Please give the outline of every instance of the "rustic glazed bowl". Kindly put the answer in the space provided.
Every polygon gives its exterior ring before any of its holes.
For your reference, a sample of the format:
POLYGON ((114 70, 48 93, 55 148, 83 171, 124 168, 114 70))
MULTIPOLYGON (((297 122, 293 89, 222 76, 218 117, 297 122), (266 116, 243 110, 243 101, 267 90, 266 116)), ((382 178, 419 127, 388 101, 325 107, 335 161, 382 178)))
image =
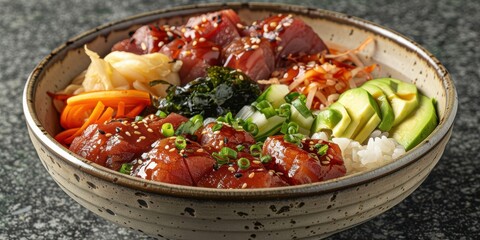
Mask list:
POLYGON ((96 214, 115 223, 143 232, 157 238, 187 239, 283 239, 324 237, 366 221, 390 209, 409 195, 422 183, 439 160, 450 137, 457 108, 456 90, 446 69, 429 52, 400 34, 364 20, 329 11, 286 5, 256 4, 239 4, 233 3, 183 7, 147 13, 98 27, 70 40, 56 49, 36 67, 29 78, 24 91, 23 103, 29 134, 41 161, 46 169, 62 189, 76 201, 96 214), (276 13, 290 13, 301 18, 308 24, 331 46, 353 49, 370 36, 376 41, 360 53, 364 61, 381 63, 380 76, 390 76, 414 83, 428 96, 436 99, 440 123, 431 135, 418 146, 396 161, 371 171, 351 175, 326 182, 281 188, 245 190, 220 190, 181 186, 149 181, 127 176, 95 164, 77 156, 56 142, 52 136, 59 132, 58 116, 47 93, 63 89, 78 74, 89 66, 89 59, 84 53, 83 46, 87 44, 88 48, 105 56, 114 43, 128 37, 128 33, 143 24, 157 21, 161 24, 180 25, 190 16, 223 8, 234 8, 247 23, 276 13))

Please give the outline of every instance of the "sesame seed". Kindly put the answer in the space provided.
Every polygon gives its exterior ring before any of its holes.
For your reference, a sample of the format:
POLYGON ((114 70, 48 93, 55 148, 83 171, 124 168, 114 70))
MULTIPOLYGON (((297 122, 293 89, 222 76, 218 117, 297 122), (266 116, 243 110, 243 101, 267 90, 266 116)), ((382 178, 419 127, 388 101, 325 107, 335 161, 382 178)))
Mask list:
POLYGON ((142 133, 138 131, 134 131, 134 134, 139 135, 142 133))
POLYGON ((141 136, 138 138, 143 140, 147 138, 144 136, 141 136))
POLYGON ((202 18, 202 22, 205 23, 207 20, 206 16, 203 16, 202 18))
POLYGON ((162 47, 165 43, 162 41, 161 40, 158 44, 158 47, 162 47))
POLYGON ((243 81, 244 79, 245 78, 241 75, 239 75, 239 79, 243 81))
POLYGON ((142 164, 143 162, 143 161, 139 159, 137 162, 138 164, 142 164))
POLYGON ((170 147, 169 145, 165 145, 164 149, 168 150, 170 147))
POLYGON ((277 49, 277 51, 280 51, 284 48, 282 46, 278 46, 277 49))
POLYGON ((168 37, 171 37, 169 38, 173 37, 173 33, 169 31, 166 32, 166 33, 168 37))
POLYGON ((283 25, 285 27, 289 27, 291 24, 291 22, 284 22, 283 25))
POLYGON ((229 168, 228 166, 228 170, 233 173, 234 171, 235 173, 235 169, 234 168, 230 166, 229 168))
POLYGON ((247 183, 243 183, 242 188, 243 189, 245 189, 247 187, 247 183))
POLYGON ((214 28, 217 28, 218 27, 218 23, 216 21, 213 25, 214 28))
POLYGON ((194 46, 196 46, 197 45, 197 41, 195 39, 192 44, 194 46))
POLYGON ((141 44, 142 51, 143 49, 144 51, 147 50, 147 47, 145 43, 143 41, 141 44))
POLYGON ((171 152, 175 151, 175 148, 172 148, 168 151, 171 152))
POLYGON ((128 136, 132 136, 131 135, 129 131, 127 131, 124 133, 128 136))
POLYGON ((107 137, 111 137, 113 135, 110 133, 106 133, 105 136, 107 137))
POLYGON ((248 176, 248 178, 253 178, 255 174, 255 172, 251 172, 248 176))
POLYGON ((243 29, 244 27, 242 24, 238 23, 236 25, 237 28, 243 29))
POLYGON ((224 141, 222 140, 220 140, 219 143, 220 146, 224 145, 224 141))
POLYGON ((150 128, 147 128, 147 131, 153 133, 151 132, 155 132, 150 128))
POLYGON ((257 45, 252 45, 251 48, 254 49, 258 49, 260 47, 257 45))
POLYGON ((140 128, 136 125, 133 125, 134 130, 135 129, 136 129, 140 128))
POLYGON ((200 148, 195 151, 199 153, 205 152, 204 151, 204 149, 202 148, 200 148))
POLYGON ((258 160, 253 160, 252 162, 256 164, 260 164, 262 162, 258 160))
POLYGON ((275 39, 277 41, 281 41, 281 38, 278 36, 276 36, 275 39))
POLYGON ((202 37, 197 40, 200 42, 204 42, 207 40, 203 37, 202 37))
POLYGON ((212 47, 211 49, 214 51, 219 51, 219 48, 217 47, 212 47))
POLYGON ((298 65, 296 65, 292 67, 294 71, 295 70, 298 70, 299 66, 298 68, 298 65))
POLYGON ((323 165, 327 165, 330 164, 330 161, 321 161, 322 166, 323 165))

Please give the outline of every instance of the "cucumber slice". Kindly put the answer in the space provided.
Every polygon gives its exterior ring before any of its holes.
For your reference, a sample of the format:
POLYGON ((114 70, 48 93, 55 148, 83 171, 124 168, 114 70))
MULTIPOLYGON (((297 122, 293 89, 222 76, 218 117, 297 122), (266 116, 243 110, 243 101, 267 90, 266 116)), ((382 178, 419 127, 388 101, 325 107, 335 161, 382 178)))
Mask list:
POLYGON ((274 108, 277 108, 282 104, 286 102, 284 98, 290 91, 287 85, 281 84, 272 84, 257 98, 256 102, 262 102, 260 101, 266 100, 271 103, 274 108))
POLYGON ((286 118, 278 116, 278 115, 273 116, 267 119, 265 115, 262 113, 257 111, 251 116, 248 118, 252 121, 251 122, 256 124, 258 128, 258 133, 254 136, 257 141, 265 138, 276 133, 280 130, 282 125, 286 120, 286 118))
POLYGON ((312 126, 314 119, 312 114, 311 114, 307 117, 303 116, 297 108, 292 105, 291 108, 291 114, 290 121, 293 122, 297 123, 299 127, 299 133, 301 133, 305 135, 310 135, 310 130, 312 126))
POLYGON ((250 105, 245 105, 236 115, 236 116, 234 117, 243 119, 245 120, 252 116, 256 111, 254 107, 250 105))

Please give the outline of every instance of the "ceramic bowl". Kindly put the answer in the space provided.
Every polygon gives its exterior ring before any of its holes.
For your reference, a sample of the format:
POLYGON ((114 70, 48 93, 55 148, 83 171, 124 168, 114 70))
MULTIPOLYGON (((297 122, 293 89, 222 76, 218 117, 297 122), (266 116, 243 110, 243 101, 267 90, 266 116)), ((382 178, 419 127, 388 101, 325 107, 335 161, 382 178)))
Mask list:
POLYGON ((79 203, 101 217, 123 226, 135 229, 157 238, 184 239, 271 239, 314 238, 324 237, 366 221, 390 209, 409 195, 424 181, 441 157, 451 133, 457 106, 456 91, 449 74, 441 63, 422 47, 398 33, 364 20, 334 12, 289 5, 253 4, 232 3, 182 7, 146 13, 102 26, 73 38, 57 48, 36 67, 27 81, 23 98, 24 110, 30 137, 42 163, 51 176, 66 193, 79 203), (308 24, 330 45, 346 48, 355 48, 368 37, 373 37, 376 42, 359 53, 364 61, 381 63, 381 76, 390 76, 415 83, 423 93, 436 99, 440 123, 431 135, 419 145, 394 162, 373 170, 319 183, 279 188, 247 190, 220 190, 181 186, 149 181, 128 176, 102 167, 77 156, 56 142, 52 136, 59 132, 58 115, 47 92, 55 92, 65 87, 78 74, 88 66, 89 60, 83 49, 84 44, 101 55, 107 54, 114 43, 127 37, 129 32, 146 23, 157 21, 161 24, 180 25, 190 16, 223 8, 234 8, 245 21, 250 22, 276 13, 290 13, 301 18, 308 24))

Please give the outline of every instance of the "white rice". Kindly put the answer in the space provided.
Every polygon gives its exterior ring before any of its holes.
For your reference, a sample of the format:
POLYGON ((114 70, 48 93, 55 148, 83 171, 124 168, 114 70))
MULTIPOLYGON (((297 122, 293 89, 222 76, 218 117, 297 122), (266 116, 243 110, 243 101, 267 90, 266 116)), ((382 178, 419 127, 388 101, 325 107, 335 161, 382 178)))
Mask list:
MULTIPOLYGON (((363 145, 360 143, 351 139, 345 138, 332 138, 331 141, 335 143, 340 147, 344 161, 347 170, 347 174, 363 171, 379 167, 388 163, 399 157, 405 153, 405 148, 392 138, 388 138, 388 132, 382 132, 376 129, 369 137, 367 144, 363 145)), ((328 140, 327 134, 321 132, 313 134, 312 138, 319 139, 328 140)))

